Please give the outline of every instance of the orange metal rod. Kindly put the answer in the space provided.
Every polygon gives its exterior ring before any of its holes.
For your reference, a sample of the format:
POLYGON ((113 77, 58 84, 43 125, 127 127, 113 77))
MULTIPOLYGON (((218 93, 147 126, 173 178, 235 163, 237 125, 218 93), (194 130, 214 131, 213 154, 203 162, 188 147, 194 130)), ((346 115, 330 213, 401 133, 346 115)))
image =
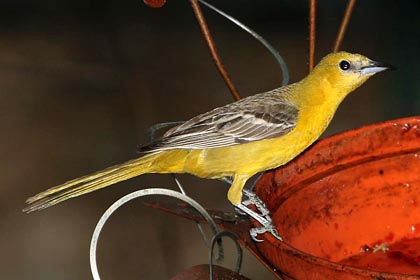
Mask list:
POLYGON ((239 93, 223 65, 216 49, 215 43, 212 38, 206 22, 203 15, 200 7, 197 0, 190 0, 193 10, 196 16, 209 49, 213 59, 219 71, 230 91, 235 100, 242 99, 239 93))
POLYGON ((342 21, 334 46, 333 51, 336 52, 339 50, 341 44, 344 37, 345 32, 347 28, 351 15, 353 11, 356 0, 349 0, 348 3, 345 14, 342 21))
POLYGON ((310 71, 314 68, 315 64, 315 49, 316 33, 315 35, 316 27, 316 0, 310 0, 310 6, 309 27, 309 71, 310 71))

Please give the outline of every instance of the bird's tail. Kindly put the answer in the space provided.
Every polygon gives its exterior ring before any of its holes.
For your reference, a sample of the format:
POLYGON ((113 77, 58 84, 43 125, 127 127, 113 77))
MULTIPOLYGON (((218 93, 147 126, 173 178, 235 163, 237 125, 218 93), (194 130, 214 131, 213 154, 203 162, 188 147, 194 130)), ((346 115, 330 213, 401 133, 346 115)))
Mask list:
POLYGON ((41 210, 71 198, 75 197, 97 190, 142 174, 154 172, 153 167, 153 161, 161 154, 157 153, 158 154, 151 154, 117 165, 108 168, 101 171, 72 180, 44 191, 34 196, 27 199, 26 202, 28 206, 22 210, 27 213, 38 210, 41 210))

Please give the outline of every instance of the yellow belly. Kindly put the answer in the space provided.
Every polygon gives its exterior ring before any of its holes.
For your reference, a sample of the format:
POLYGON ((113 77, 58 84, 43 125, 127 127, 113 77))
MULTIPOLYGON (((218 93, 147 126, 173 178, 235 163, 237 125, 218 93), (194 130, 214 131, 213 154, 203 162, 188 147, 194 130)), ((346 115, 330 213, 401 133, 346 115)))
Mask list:
POLYGON ((183 172, 206 178, 218 178, 227 176, 231 176, 235 174, 248 174, 252 175, 262 171, 277 167, 287 163, 299 154, 316 139, 302 139, 295 133, 291 133, 286 137, 282 137, 275 139, 271 139, 233 146, 221 148, 198 150, 191 150, 188 155, 184 163, 184 167, 183 172))

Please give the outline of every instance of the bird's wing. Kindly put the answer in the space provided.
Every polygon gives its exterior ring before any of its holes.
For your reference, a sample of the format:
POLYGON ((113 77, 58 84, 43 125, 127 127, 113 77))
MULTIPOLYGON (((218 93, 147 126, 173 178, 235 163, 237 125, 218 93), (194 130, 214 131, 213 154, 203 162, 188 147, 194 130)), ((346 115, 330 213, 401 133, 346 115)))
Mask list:
POLYGON ((296 125, 298 110, 295 106, 280 94, 273 92, 268 92, 249 97, 222 107, 217 108, 209 112, 193 118, 183 124, 173 128, 166 132, 162 138, 148 145, 139 148, 139 152, 151 152, 174 149, 201 149, 231 146, 250 142, 282 136, 292 130, 296 125))

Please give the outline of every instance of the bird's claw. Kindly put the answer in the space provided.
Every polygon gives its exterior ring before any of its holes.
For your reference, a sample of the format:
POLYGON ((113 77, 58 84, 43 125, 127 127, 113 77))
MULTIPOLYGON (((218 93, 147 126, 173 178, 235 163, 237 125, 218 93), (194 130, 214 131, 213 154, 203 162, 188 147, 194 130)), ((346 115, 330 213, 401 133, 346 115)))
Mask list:
POLYGON ((257 209, 261 214, 263 217, 267 216, 270 218, 270 222, 271 222, 271 218, 269 215, 269 211, 266 206, 264 202, 254 193, 248 190, 243 190, 243 194, 244 194, 249 198, 247 199, 242 201, 242 204, 246 206, 251 205, 251 204, 255 205, 257 209))
POLYGON ((259 234, 262 234, 266 232, 269 232, 275 237, 281 241, 283 241, 282 237, 279 234, 277 230, 274 226, 272 226, 270 227, 251 228, 250 230, 250 234, 253 241, 258 242, 262 242, 263 240, 257 238, 258 233, 259 234))
POLYGON ((250 234, 252 239, 256 242, 262 242, 263 240, 258 239, 257 236, 262 233, 269 232, 275 237, 281 241, 283 241, 282 237, 279 234, 276 228, 274 227, 269 211, 265 205, 265 204, 260 198, 250 191, 244 190, 243 192, 248 198, 240 204, 234 204, 237 209, 251 217, 260 223, 262 226, 258 228, 254 228, 250 229, 250 234), (246 206, 254 204, 260 213, 255 212, 246 206))

